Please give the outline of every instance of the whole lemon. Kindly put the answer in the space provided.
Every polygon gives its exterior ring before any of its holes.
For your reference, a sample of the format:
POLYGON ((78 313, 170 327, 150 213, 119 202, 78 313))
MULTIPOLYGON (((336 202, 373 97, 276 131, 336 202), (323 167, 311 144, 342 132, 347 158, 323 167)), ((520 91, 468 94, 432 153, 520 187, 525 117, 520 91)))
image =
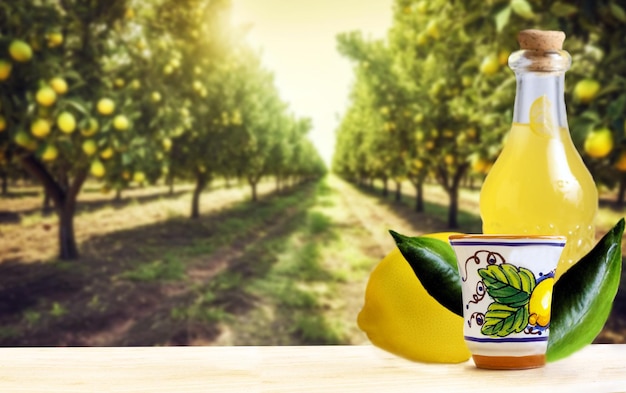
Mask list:
POLYGON ((57 94, 61 95, 65 94, 68 90, 68 85, 64 78, 60 77, 53 77, 49 82, 49 83, 51 87, 56 93, 57 94))
POLYGON ((82 149, 84 153, 88 156, 91 156, 97 152, 97 145, 94 140, 90 139, 86 139, 82 144, 82 149))
POLYGON ((495 54, 491 54, 483 58, 483 59, 478 70, 485 75, 489 76, 493 75, 497 73, 500 67, 498 56, 495 54))
MULTIPOLYGON (((375 268, 370 275, 365 294, 365 303, 357 319, 358 326, 366 333, 372 344, 396 355, 415 361, 438 363, 457 363, 467 361, 471 355, 463 339, 463 318, 453 313, 440 304, 428 294, 399 250, 395 247, 375 268)), ((447 242, 450 233, 436 233, 428 236, 447 242)))
POLYGON ((61 131, 68 134, 74 132, 76 125, 76 121, 74 115, 69 112, 65 111, 58 115, 57 121, 57 125, 61 131))
POLYGON ((619 171, 623 172, 626 172, 626 151, 622 151, 620 154, 618 159, 616 163, 615 162, 615 166, 619 171))
POLYGON ((0 81, 3 81, 8 79, 11 73, 12 68, 12 64, 8 61, 3 59, 0 59, 0 81))
POLYGON ((112 148, 110 147, 106 147, 100 154, 100 158, 104 159, 105 160, 110 159, 114 154, 114 152, 112 148))
POLYGON ((599 82, 593 79, 583 79, 576 83, 573 91, 574 95, 580 102, 584 103, 588 103, 592 101, 597 95, 601 87, 599 82))
POLYGON ((113 126, 116 130, 120 131, 124 131, 128 129, 130 125, 128 118, 124 115, 119 114, 121 115, 116 115, 113 120, 113 126))
POLYGON ((46 145, 41 154, 41 159, 45 161, 54 161, 58 156, 58 149, 53 145, 49 144, 47 145, 46 145))
POLYGON ((136 183, 143 183, 145 180, 145 175, 143 172, 139 171, 133 174, 133 181, 136 183))
POLYGON ((113 113, 115 109, 115 103, 112 99, 108 98, 101 98, 97 103, 97 109, 100 114, 105 115, 109 115, 113 113))
POLYGON ((55 103, 57 98, 57 94, 53 88, 49 86, 44 86, 39 89, 36 93, 35 98, 37 103, 45 107, 50 107, 55 103))
POLYGON ((40 139, 42 139, 49 135, 51 128, 50 122, 46 119, 38 118, 33 121, 31 125, 31 131, 32 135, 40 139))
POLYGON ((32 59, 33 54, 32 49, 30 45, 24 41, 17 39, 11 42, 9 46, 9 53, 12 59, 18 62, 27 62, 32 59))
POLYGON ((607 156, 612 150, 614 145, 613 136, 611 130, 607 128, 602 128, 593 131, 588 134, 584 142, 584 149, 587 155, 593 158, 603 158, 607 156))
POLYGON ((95 177, 102 177, 106 174, 106 170, 103 164, 98 160, 94 160, 91 164, 90 169, 90 173, 95 177))

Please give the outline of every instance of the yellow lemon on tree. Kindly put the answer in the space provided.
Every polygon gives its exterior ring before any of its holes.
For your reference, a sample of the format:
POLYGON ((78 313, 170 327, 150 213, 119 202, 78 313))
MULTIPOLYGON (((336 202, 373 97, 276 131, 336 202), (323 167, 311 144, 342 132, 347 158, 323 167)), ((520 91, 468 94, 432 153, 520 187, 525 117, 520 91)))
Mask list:
POLYGON ((45 107, 50 107, 55 103, 57 98, 57 94, 53 88, 49 86, 44 86, 39 89, 36 93, 35 98, 37 103, 45 107))
POLYGON ((121 115, 116 115, 113 120, 113 127, 118 130, 120 131, 124 131, 128 129, 130 125, 128 118, 124 115, 119 114, 121 115))
POLYGON ((68 134, 74 132, 76 125, 76 121, 74 115, 69 112, 63 111, 57 118, 57 125, 61 131, 68 134))
POLYGON ((133 174, 133 181, 136 183, 143 183, 145 180, 145 174, 143 173, 144 172, 138 171, 133 174))
POLYGON ((529 304, 529 324, 537 326, 546 327, 550 323, 552 293, 555 280, 551 276, 541 281, 534 289, 530 297, 529 304))
POLYGON ((58 77, 53 77, 49 82, 49 83, 51 87, 55 92, 57 94, 61 95, 65 94, 68 90, 68 85, 64 78, 58 77))
POLYGON ((113 113, 115 109, 115 104, 113 100, 109 98, 101 98, 97 103, 97 109, 100 114, 105 115, 109 115, 113 113))
POLYGON ((39 118, 32 122, 31 127, 31 131, 32 135, 40 139, 42 139, 49 135, 51 130, 51 126, 48 120, 39 118))
POLYGON ((113 156, 114 152, 112 148, 110 147, 105 148, 100 154, 100 158, 104 159, 105 160, 109 159, 113 156))
POLYGON ((506 50, 500 50, 500 52, 498 54, 498 61, 501 66, 506 66, 508 63, 508 59, 510 55, 510 52, 506 50))
POLYGON ((480 65, 479 69, 482 74, 489 76, 493 75, 497 73, 500 67, 498 56, 494 54, 491 54, 485 57, 484 57, 480 65))
POLYGON ((58 31, 53 31, 46 34, 46 38, 48 46, 48 47, 52 48, 60 46, 63 42, 64 38, 62 33, 58 31))
POLYGON ((615 164, 616 169, 617 169, 622 172, 626 172, 626 151, 622 151, 620 154, 618 159, 616 163, 615 164))
POLYGON ((96 159, 91 164, 90 168, 90 172, 93 176, 98 177, 102 177, 106 174, 106 170, 102 162, 96 159))
POLYGON ((41 159, 48 162, 53 161, 58 157, 58 149, 53 145, 49 144, 47 145, 46 145, 41 154, 41 159))
POLYGON ((601 87, 599 82, 593 79, 583 79, 576 83, 573 91, 574 95, 580 102, 584 103, 588 103, 592 101, 597 95, 601 87))
POLYGON ((88 137, 92 136, 97 132, 99 125, 97 120, 93 118, 89 118, 91 119, 86 119, 81 122, 80 132, 84 137, 88 137))
MULTIPOLYGON (((428 294, 399 250, 395 247, 375 268, 370 275, 365 294, 365 303, 357 318, 358 327, 366 333, 372 344, 392 353, 414 361, 445 363, 456 363, 465 361, 471 357, 463 338, 463 318, 448 310, 428 294)), ((436 238, 447 242, 450 233, 438 233, 425 236, 436 238)))
POLYGON ((91 156, 96 153, 97 149, 97 146, 94 140, 90 139, 86 140, 82 143, 82 149, 84 153, 88 156, 91 156))
POLYGON ((438 28, 437 23, 435 20, 431 20, 428 24, 426 28, 426 34, 432 38, 434 39, 438 39, 440 35, 438 28))
POLYGON ((584 149, 586 154, 593 158, 605 158, 612 150, 614 145, 612 131, 607 127, 591 131, 587 136, 584 142, 584 149))
POLYGON ((0 81, 3 81, 8 79, 10 75, 12 70, 12 66, 11 62, 8 61, 3 59, 0 59, 0 81))
POLYGON ((16 39, 11 42, 9 46, 9 53, 12 59, 18 62, 27 62, 32 59, 33 53, 32 49, 29 44, 22 40, 16 39))
POLYGON ((170 138, 164 138, 162 142, 163 149, 166 151, 170 151, 172 146, 172 142, 170 138))
POLYGON ((28 148, 31 143, 32 138, 24 131, 19 131, 15 134, 14 139, 15 143, 20 146, 26 148, 28 148))
POLYGON ((477 154, 471 157, 471 170, 477 173, 486 173, 486 171, 489 167, 490 162, 486 159, 478 154, 477 154))

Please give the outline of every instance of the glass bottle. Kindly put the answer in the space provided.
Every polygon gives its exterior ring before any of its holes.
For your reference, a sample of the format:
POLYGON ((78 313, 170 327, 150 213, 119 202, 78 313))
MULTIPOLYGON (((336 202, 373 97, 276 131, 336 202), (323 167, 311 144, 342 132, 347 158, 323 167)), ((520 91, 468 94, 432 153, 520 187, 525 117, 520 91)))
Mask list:
POLYGON ((595 243, 595 229, 594 222, 598 207, 597 189, 591 175, 573 144, 568 128, 564 92, 564 77, 571 64, 571 56, 561 48, 566 35, 562 32, 555 31, 523 30, 518 37, 521 49, 509 56, 509 66, 516 74, 517 86, 512 127, 500 155, 485 180, 480 193, 480 208, 484 234, 513 234, 562 235, 568 238, 556 272, 557 278, 590 250, 595 243))

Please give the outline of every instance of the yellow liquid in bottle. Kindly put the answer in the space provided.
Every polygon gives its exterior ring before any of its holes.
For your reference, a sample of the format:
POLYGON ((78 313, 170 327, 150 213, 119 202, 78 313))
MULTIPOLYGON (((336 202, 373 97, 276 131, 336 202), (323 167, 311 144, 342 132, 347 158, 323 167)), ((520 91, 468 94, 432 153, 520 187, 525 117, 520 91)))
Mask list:
POLYGON ((483 222, 483 232, 487 234, 517 234, 560 235, 568 237, 556 273, 557 278, 589 251, 595 243, 595 229, 594 224, 598 203, 597 191, 594 181, 573 144, 567 128, 550 127, 513 123, 505 147, 489 173, 483 185, 480 196, 480 209, 483 222))

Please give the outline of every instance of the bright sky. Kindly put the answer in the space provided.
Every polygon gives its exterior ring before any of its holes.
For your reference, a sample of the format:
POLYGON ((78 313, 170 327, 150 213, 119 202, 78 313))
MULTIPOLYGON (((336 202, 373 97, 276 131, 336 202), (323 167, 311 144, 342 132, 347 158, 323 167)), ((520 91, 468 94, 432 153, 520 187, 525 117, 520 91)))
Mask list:
POLYGON ((277 87, 283 100, 289 103, 291 109, 297 116, 313 118, 313 128, 309 136, 325 161, 330 164, 335 142, 335 131, 348 102, 349 88, 353 78, 350 62, 336 51, 336 35, 341 32, 361 30, 367 38, 383 38, 391 24, 392 0, 233 0, 233 20, 234 24, 253 23, 248 39, 252 46, 261 49, 265 67, 274 72, 277 87))

